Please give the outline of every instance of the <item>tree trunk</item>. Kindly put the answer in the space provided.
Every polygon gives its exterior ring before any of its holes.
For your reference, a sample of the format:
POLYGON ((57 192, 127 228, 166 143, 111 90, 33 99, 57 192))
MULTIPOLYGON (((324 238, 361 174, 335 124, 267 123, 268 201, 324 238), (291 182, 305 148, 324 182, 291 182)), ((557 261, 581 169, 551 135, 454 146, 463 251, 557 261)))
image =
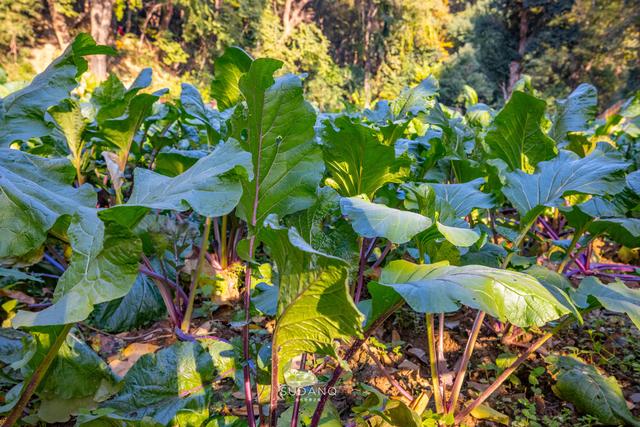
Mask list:
POLYGON ((64 16, 57 11, 55 1, 53 0, 47 0, 47 5, 51 19, 51 24, 60 48, 64 50, 69 42, 70 40, 70 36, 68 28, 66 24, 64 16))
POLYGON ((372 98, 371 87, 372 69, 371 46, 372 22, 377 10, 375 9, 369 0, 360 0, 360 11, 362 24, 363 38, 362 61, 364 75, 363 78, 364 104, 365 108, 369 108, 372 98))
MULTIPOLYGON (((113 10, 113 0, 91 0, 91 10, 90 14, 91 20, 91 35, 98 44, 105 44, 109 43, 111 35, 111 26, 113 10)), ((107 77, 107 56, 103 55, 93 55, 90 62, 91 70, 100 81, 107 77)))
POLYGON ((509 79, 507 89, 507 95, 510 95, 515 85, 521 77, 522 71, 522 61, 526 50, 528 27, 528 21, 527 10, 523 4, 520 13, 519 32, 518 55, 518 59, 511 62, 509 68, 509 79))

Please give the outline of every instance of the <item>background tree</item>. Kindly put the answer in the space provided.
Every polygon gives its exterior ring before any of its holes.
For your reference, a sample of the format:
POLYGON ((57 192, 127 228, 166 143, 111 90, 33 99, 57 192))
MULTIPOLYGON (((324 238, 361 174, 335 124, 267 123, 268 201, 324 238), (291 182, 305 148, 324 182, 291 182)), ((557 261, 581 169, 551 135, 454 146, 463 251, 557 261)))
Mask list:
MULTIPOLYGON (((432 74, 440 80, 440 97, 445 103, 461 105, 465 85, 474 87, 482 101, 499 107, 509 95, 515 83, 525 74, 531 76, 534 85, 550 98, 563 97, 581 82, 589 82, 600 88, 600 98, 609 106, 640 88, 640 3, 631 0, 216 0, 0 0, 0 17, 5 29, 0 41, 6 53, 0 56, 0 65, 6 69, 9 80, 29 79, 34 73, 29 49, 50 44, 61 50, 78 31, 89 31, 101 43, 115 43, 123 54, 110 60, 121 75, 135 75, 142 68, 151 64, 158 83, 178 89, 181 77, 198 82, 201 89, 209 88, 215 59, 229 46, 240 46, 252 54, 275 57, 284 61, 283 72, 305 74, 307 96, 321 109, 334 110, 346 103, 360 106, 371 105, 378 99, 395 97, 404 86, 414 84, 432 74)), ((101 79, 106 75, 106 57, 93 57, 91 65, 94 74, 101 79)))

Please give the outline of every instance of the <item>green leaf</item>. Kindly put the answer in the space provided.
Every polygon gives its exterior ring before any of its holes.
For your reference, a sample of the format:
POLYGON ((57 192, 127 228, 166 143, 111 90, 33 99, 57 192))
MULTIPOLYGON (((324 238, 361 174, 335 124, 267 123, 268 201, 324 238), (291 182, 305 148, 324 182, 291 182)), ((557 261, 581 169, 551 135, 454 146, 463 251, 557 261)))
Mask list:
POLYGON ((322 135, 324 159, 331 179, 326 182, 339 192, 341 196, 350 197, 365 194, 371 199, 377 190, 387 183, 400 183, 409 176, 410 159, 406 156, 396 158, 394 147, 380 142, 375 130, 346 116, 340 116, 332 122, 325 120, 322 135))
POLYGON ((570 207, 561 208, 570 225, 588 232, 594 236, 603 234, 607 235, 614 241, 631 248, 640 246, 640 219, 636 218, 627 218, 628 213, 624 207, 614 199, 614 202, 598 197, 594 197, 584 203, 570 207))
POLYGON ((617 425, 628 424, 634 426, 640 426, 640 420, 634 418, 628 409, 620 386, 614 377, 607 377, 603 375, 594 367, 585 363, 577 357, 561 356, 551 356, 546 359, 556 377, 556 383, 553 387, 554 393, 560 398, 573 404, 578 411, 591 415, 601 423, 607 425, 617 425))
POLYGON ((468 247, 473 245, 480 237, 480 235, 474 231, 469 229, 458 227, 454 227, 445 225, 439 222, 436 222, 437 229, 449 242, 456 246, 463 247, 468 247))
POLYGON ((573 293, 572 297, 576 305, 582 308, 586 308, 596 302, 606 309, 613 312, 626 314, 640 330, 640 289, 632 289, 627 287, 624 283, 617 281, 604 285, 596 277, 586 277, 581 282, 577 290, 573 293))
POLYGON ((367 283, 367 288, 371 297, 370 304, 370 308, 366 314, 366 322, 365 326, 368 327, 374 322, 391 309, 395 305, 401 301, 402 297, 392 288, 388 286, 382 285, 375 281, 371 281, 367 283))
POLYGON ((496 410, 485 404, 480 404, 471 412, 471 416, 477 419, 485 420, 494 422, 499 424, 506 425, 510 425, 510 418, 505 414, 496 410))
POLYGON ((284 222, 291 227, 295 227, 302 237, 306 241, 313 247, 322 252, 338 257, 346 261, 356 263, 359 255, 357 244, 357 235, 349 223, 341 218, 340 203, 340 197, 332 187, 318 187, 316 194, 316 202, 309 208, 287 217, 284 222))
MULTIPOLYGON (((99 221, 95 213, 96 197, 92 188, 88 184, 75 189, 72 185, 76 172, 67 159, 48 159, 27 154, 16 150, 0 149, 0 229, 3 237, 0 241, 0 259, 2 263, 11 263, 40 247, 44 242, 47 234, 62 217, 71 217, 97 228, 99 221)), ((81 245, 83 250, 87 250, 89 243, 81 245)))
POLYGON ((196 427, 202 425, 209 415, 208 406, 210 395, 210 383, 214 378, 216 373, 211 354, 197 342, 180 342, 161 350, 156 353, 143 355, 125 375, 121 391, 113 398, 101 404, 100 409, 91 415, 78 416, 78 426, 138 426, 144 421, 164 426, 175 425, 196 427))
POLYGON ((524 93, 515 91, 504 107, 496 116, 485 138, 489 151, 490 157, 503 159, 512 170, 518 170, 531 171, 539 162, 553 158, 556 153, 554 141, 545 135, 540 126, 545 112, 546 102, 524 93))
POLYGON ((343 214, 347 216, 352 221, 352 225, 355 231, 360 235, 368 238, 383 237, 394 243, 399 244, 408 242, 412 237, 428 228, 432 225, 432 221, 428 218, 422 215, 415 213, 387 207, 387 206, 366 201, 358 197, 340 199, 340 206, 343 214))
POLYGON ((39 312, 19 311, 12 321, 13 327, 57 325, 79 322, 87 318, 93 310, 94 305, 123 297, 129 292, 138 275, 139 263, 142 247, 141 241, 129 231, 115 224, 111 224, 106 228, 99 220, 92 224, 87 222, 73 223, 69 227, 72 244, 74 250, 69 268, 65 271, 59 280, 54 293, 54 304, 39 312), (78 246, 87 248, 87 252, 82 252, 78 246))
POLYGON ((136 329, 149 323, 160 319, 166 316, 166 308, 156 285, 147 276, 139 275, 129 292, 122 298, 97 305, 91 316, 90 320, 91 324, 103 331, 114 333, 124 332, 136 329))
POLYGON ((558 142, 565 142, 568 133, 583 131, 587 130, 590 122, 595 119, 597 112, 597 91, 595 87, 586 83, 582 83, 565 99, 556 100, 556 111, 552 120, 553 124, 549 135, 558 142))
MULTIPOLYGON (((35 414, 42 420, 49 423, 68 421, 71 414, 76 414, 81 409, 92 408, 116 391, 117 379, 106 364, 89 346, 72 334, 69 334, 59 350, 36 392, 42 402, 35 414)), ((23 380, 29 378, 45 356, 60 332, 60 327, 32 328, 29 333, 9 329, 0 329, 0 362, 13 366, 12 376, 17 380, 23 380)))
POLYGON ((567 310, 571 312, 581 324, 583 321, 582 316, 570 297, 569 295, 573 290, 571 283, 566 277, 556 272, 544 267, 537 265, 533 265, 524 271, 525 273, 530 275, 537 279, 567 310))
POLYGON ((534 174, 528 174, 522 171, 515 171, 506 175, 507 183, 502 192, 519 212, 524 222, 536 216, 546 207, 556 207, 561 204, 563 196, 574 194, 586 194, 595 195, 614 194, 623 189, 622 181, 616 173, 626 169, 628 164, 616 156, 606 154, 601 151, 597 150, 582 159, 572 152, 563 151, 553 160, 541 162, 534 174))
POLYGON ((456 267, 440 263, 436 264, 420 265, 400 260, 391 262, 382 272, 380 283, 393 289, 416 311, 424 313, 436 313, 457 311, 461 304, 483 311, 502 321, 508 321, 517 326, 526 327, 535 325, 540 326, 569 312, 567 308, 560 304, 551 293, 534 278, 527 274, 475 265, 456 267))
POLYGON ((357 309, 349 294, 347 283, 347 271, 344 261, 317 251, 301 238, 296 230, 278 226, 274 218, 270 218, 260 232, 259 237, 268 247, 278 270, 279 286, 278 310, 273 342, 279 358, 283 363, 304 352, 336 357, 335 340, 361 336, 362 315, 357 309))
POLYGON ((256 284, 255 289, 260 292, 256 295, 252 295, 251 300, 256 309, 265 314, 271 316, 275 316, 277 312, 278 303, 279 287, 262 282, 256 284))
POLYGON ((380 427, 419 427, 423 426, 420 416, 403 402, 399 400, 391 399, 387 402, 384 412, 374 411, 378 413, 371 421, 373 425, 380 427))
POLYGON ((481 192, 480 188, 484 183, 484 179, 478 179, 458 184, 420 184, 423 185, 428 185, 434 190, 437 199, 447 202, 453 209, 457 217, 464 217, 470 214, 473 209, 480 208, 488 209, 494 206, 493 199, 491 195, 481 192))
POLYGON ((126 164, 127 157, 132 148, 136 134, 147 117, 151 115, 153 104, 167 91, 159 91, 153 94, 143 93, 136 93, 138 89, 132 86, 125 95, 122 101, 113 102, 100 109, 97 115, 97 119, 100 129, 102 137, 109 143, 118 148, 122 164, 126 164), (136 94, 132 96, 126 96, 133 93, 136 94))
POLYGON ((218 143, 225 127, 225 122, 228 117, 223 116, 220 112, 204 104, 201 95, 195 87, 187 83, 181 83, 181 89, 180 102, 183 112, 190 118, 195 119, 196 124, 202 125, 206 128, 208 137, 208 144, 218 143))
POLYGON ((216 100, 219 111, 225 110, 236 105, 241 100, 241 92, 239 86, 239 81, 242 75, 248 72, 253 61, 249 54, 237 47, 230 47, 225 50, 223 55, 215 60, 214 65, 214 71, 215 77, 211 85, 211 96, 216 100))
POLYGON ((240 78, 239 86, 248 106, 244 114, 236 109, 233 126, 237 138, 241 141, 242 147, 252 155, 254 182, 243 181, 243 193, 238 209, 238 216, 260 227, 268 215, 275 214, 281 217, 308 208, 315 200, 315 191, 323 173, 321 153, 314 140, 315 111, 303 98, 302 82, 298 76, 286 75, 274 80, 273 73, 282 66, 282 62, 269 59, 258 59, 252 63, 249 71, 240 78), (252 217, 256 200, 257 208, 255 218, 252 217))
POLYGON ((87 126, 87 124, 81 112, 80 104, 76 101, 67 99, 57 105, 52 107, 48 111, 64 135, 69 151, 74 158, 80 159, 84 145, 82 135, 87 126))
POLYGON ((438 91, 438 82, 433 76, 429 76, 417 85, 411 88, 405 88, 398 97, 392 104, 391 108, 394 115, 394 120, 399 120, 414 116, 421 112, 426 112, 426 110, 432 103, 438 91))
POLYGON ((627 185, 635 194, 640 195, 640 171, 635 171, 635 172, 628 174, 626 178, 627 185))
POLYGON ((184 211, 191 209, 204 216, 216 217, 228 214, 238 203, 242 194, 241 176, 245 175, 252 179, 251 155, 242 149, 235 140, 217 145, 212 153, 200 159, 183 173, 175 177, 168 177, 143 168, 135 168, 134 173, 134 189, 127 203, 101 212, 101 218, 119 221, 119 217, 125 214, 132 215, 140 207, 150 209, 184 211))
POLYGON ((168 148, 158 153, 155 160, 155 171, 163 175, 174 177, 183 173, 197 162, 197 160, 209 154, 208 152, 201 150, 180 150, 172 148, 168 148))
POLYGON ((51 131, 46 122, 45 116, 48 109, 69 97, 69 93, 78 85, 77 78, 87 70, 87 62, 83 56, 98 54, 105 54, 110 55, 116 53, 113 49, 106 46, 98 46, 88 34, 80 33, 66 49, 62 55, 55 60, 26 87, 11 94, 0 101, 0 147, 6 147, 14 141, 25 141, 29 139, 49 135, 51 131))

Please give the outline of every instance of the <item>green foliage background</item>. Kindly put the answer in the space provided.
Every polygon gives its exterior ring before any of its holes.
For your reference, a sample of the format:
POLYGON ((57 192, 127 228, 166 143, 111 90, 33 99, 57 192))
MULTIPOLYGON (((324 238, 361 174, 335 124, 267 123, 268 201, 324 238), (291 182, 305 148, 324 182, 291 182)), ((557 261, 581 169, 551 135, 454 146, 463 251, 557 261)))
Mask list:
POLYGON ((92 30, 90 17, 94 2, 106 2, 113 10, 109 32, 111 43, 119 48, 121 55, 112 61, 120 75, 135 75, 140 68, 152 64, 158 82, 177 90, 180 78, 199 83, 200 89, 209 88, 214 61, 228 46, 237 45, 254 55, 277 58, 284 62, 284 71, 306 74, 307 97, 322 110, 337 110, 349 104, 359 107, 372 105, 376 100, 395 98, 403 87, 415 84, 433 74, 441 83, 441 100, 452 105, 464 103, 464 85, 475 87, 481 102, 494 106, 501 106, 517 80, 524 74, 532 76, 534 87, 544 88, 544 95, 551 99, 563 96, 581 82, 591 83, 600 89, 601 105, 607 107, 636 90, 640 83, 640 3, 630 0, 303 0, 96 0, 89 2, 74 0, 0 0, 0 20, 3 24, 0 60, 2 82, 27 80, 43 68, 38 61, 44 46, 51 45, 58 49, 79 32, 92 30))

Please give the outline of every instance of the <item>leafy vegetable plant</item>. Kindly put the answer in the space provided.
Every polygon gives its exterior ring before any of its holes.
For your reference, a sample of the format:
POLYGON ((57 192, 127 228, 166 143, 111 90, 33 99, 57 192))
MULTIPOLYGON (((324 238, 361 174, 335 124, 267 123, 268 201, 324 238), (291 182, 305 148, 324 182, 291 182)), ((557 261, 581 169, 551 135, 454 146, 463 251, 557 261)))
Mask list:
MULTIPOLYGON (((373 110, 323 113, 305 100, 303 78, 281 72, 282 62, 266 58, 254 59, 238 48, 230 48, 217 62, 211 91, 217 110, 192 86, 184 83, 177 99, 162 90, 150 93, 151 70, 143 70, 128 88, 113 74, 86 97, 73 92, 88 55, 113 53, 83 34, 30 85, 0 100, 0 255, 3 296, 12 297, 0 337, 4 424, 76 421, 77 425, 250 425, 378 425, 417 426, 461 424, 467 416, 505 420, 486 402, 522 365, 555 335, 597 308, 626 315, 640 327, 640 291, 628 285, 640 282, 637 267, 622 261, 640 247, 640 177, 620 147, 638 143, 638 96, 629 100, 615 116, 596 119, 597 91, 584 84, 550 110, 525 84, 519 84, 500 112, 474 101, 463 113, 439 104, 437 82, 430 77, 392 101, 380 101, 373 110), (371 350, 388 320, 403 312, 418 313, 426 331, 423 340, 430 380, 428 390, 404 389, 371 350), (170 325, 169 346, 141 357, 120 378, 83 339, 88 331, 112 335, 164 321, 170 325), (533 337, 519 354, 501 363, 496 379, 470 401, 464 391, 480 334, 499 334, 507 345, 526 333, 533 337), (331 402, 347 372, 354 369, 358 353, 370 357, 402 397, 391 399, 369 385, 362 403, 338 410, 331 402), (448 316, 456 312, 476 314, 457 364, 445 357, 444 340, 448 316), (616 262, 603 262, 593 247, 603 241, 616 251, 616 262), (230 306, 232 315, 221 321, 216 314, 230 306), (224 403, 232 395, 244 408, 224 403)), ((628 410, 618 383, 584 362, 558 353, 547 358, 557 394, 604 423, 639 423, 628 410), (600 400, 591 402, 580 385, 591 383, 600 400)), ((532 383, 545 371, 537 369, 532 383)))

